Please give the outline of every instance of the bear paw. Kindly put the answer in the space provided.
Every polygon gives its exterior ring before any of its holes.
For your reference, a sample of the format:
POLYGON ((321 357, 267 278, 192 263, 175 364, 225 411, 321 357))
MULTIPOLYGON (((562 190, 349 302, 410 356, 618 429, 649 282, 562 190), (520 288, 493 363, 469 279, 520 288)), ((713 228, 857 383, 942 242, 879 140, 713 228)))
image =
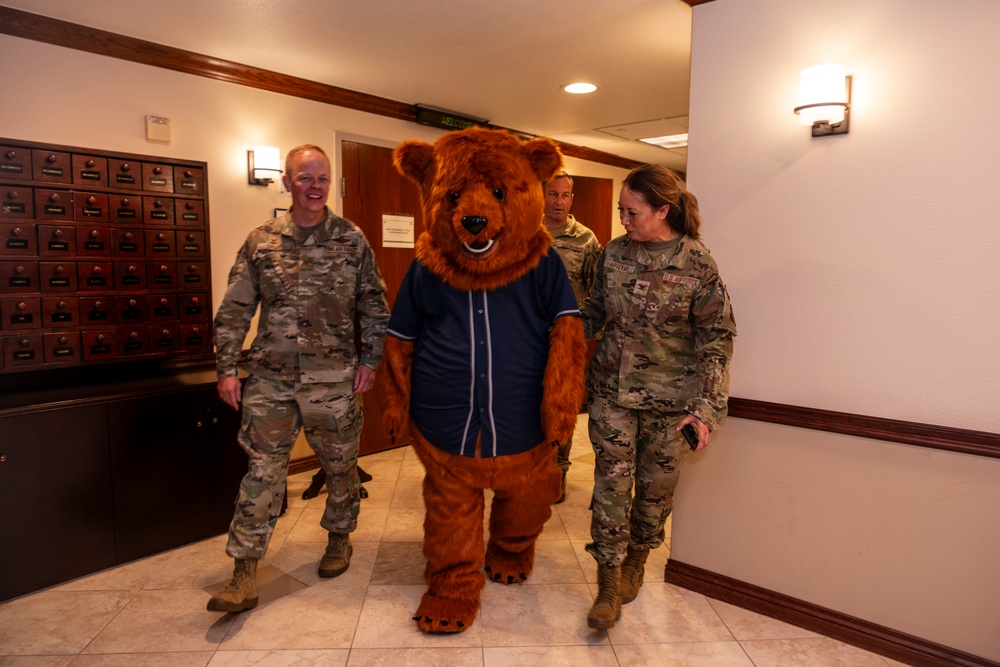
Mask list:
POLYGON ((525 582, 533 569, 534 557, 534 544, 520 552, 511 552, 503 549, 490 540, 487 547, 484 569, 488 579, 508 585, 525 582))
POLYGON ((462 632, 472 625, 480 604, 479 600, 455 600, 435 596, 430 593, 425 593, 416 613, 413 617, 421 631, 429 633, 453 633, 462 632))

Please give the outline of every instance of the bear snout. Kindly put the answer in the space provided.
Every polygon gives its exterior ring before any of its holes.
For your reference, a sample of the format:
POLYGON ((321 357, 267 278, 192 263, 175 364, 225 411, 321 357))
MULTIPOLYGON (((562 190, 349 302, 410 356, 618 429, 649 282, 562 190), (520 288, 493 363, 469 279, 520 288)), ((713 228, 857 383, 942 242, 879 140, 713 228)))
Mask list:
POLYGON ((473 216, 465 216, 461 218, 462 225, 467 231, 473 235, 476 235, 486 227, 488 223, 488 219, 484 216, 478 215, 473 216))

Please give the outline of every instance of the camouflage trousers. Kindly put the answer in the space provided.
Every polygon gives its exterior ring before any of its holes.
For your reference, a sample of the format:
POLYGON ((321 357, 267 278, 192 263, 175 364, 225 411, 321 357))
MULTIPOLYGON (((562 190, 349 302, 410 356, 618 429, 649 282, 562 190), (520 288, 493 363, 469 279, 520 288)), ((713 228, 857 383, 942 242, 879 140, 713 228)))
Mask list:
POLYGON ((249 457, 248 470, 241 483, 226 550, 232 558, 263 558, 281 510, 291 451, 301 428, 326 473, 327 502, 320 525, 328 531, 346 534, 355 530, 360 508, 360 483, 357 471, 359 440, 363 419, 360 396, 352 394, 352 383, 320 384, 298 384, 251 376, 246 382, 242 397, 242 425, 238 441, 249 457))
POLYGON ((684 413, 664 413, 623 408, 593 393, 589 400, 589 433, 595 453, 595 479, 592 503, 591 543, 585 548, 600 564, 618 566, 624 560, 628 545, 657 548, 665 539, 664 525, 672 510, 672 499, 682 465, 690 450, 682 435, 675 430, 684 413))

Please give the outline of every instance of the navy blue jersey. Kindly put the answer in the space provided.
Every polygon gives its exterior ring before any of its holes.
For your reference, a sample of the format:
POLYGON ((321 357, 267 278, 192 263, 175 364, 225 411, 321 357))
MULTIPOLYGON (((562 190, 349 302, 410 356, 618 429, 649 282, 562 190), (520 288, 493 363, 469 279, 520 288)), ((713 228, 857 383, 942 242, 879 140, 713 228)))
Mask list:
POLYGON ((416 260, 410 265, 392 310, 388 334, 414 343, 410 412, 411 418, 425 439, 445 452, 474 457, 478 435, 482 434, 482 457, 522 453, 544 441, 540 410, 549 344, 549 330, 559 316, 581 316, 573 290, 559 256, 551 248, 536 268, 514 282, 491 291, 459 291, 445 284, 416 260))

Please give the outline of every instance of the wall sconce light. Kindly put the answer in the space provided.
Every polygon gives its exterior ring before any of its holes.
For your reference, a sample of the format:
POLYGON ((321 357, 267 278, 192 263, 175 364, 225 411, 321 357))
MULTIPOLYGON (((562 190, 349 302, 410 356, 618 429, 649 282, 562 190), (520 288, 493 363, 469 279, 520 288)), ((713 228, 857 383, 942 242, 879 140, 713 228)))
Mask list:
POLYGON ((255 146, 252 150, 248 150, 248 184, 266 186, 273 181, 278 179, 281 173, 281 162, 279 148, 270 146, 255 146))
POLYGON ((841 65, 828 64, 815 66, 802 70, 800 82, 800 105, 793 110, 800 116, 800 123, 805 126, 812 126, 812 137, 849 133, 849 123, 851 77, 846 75, 845 67, 841 65))

